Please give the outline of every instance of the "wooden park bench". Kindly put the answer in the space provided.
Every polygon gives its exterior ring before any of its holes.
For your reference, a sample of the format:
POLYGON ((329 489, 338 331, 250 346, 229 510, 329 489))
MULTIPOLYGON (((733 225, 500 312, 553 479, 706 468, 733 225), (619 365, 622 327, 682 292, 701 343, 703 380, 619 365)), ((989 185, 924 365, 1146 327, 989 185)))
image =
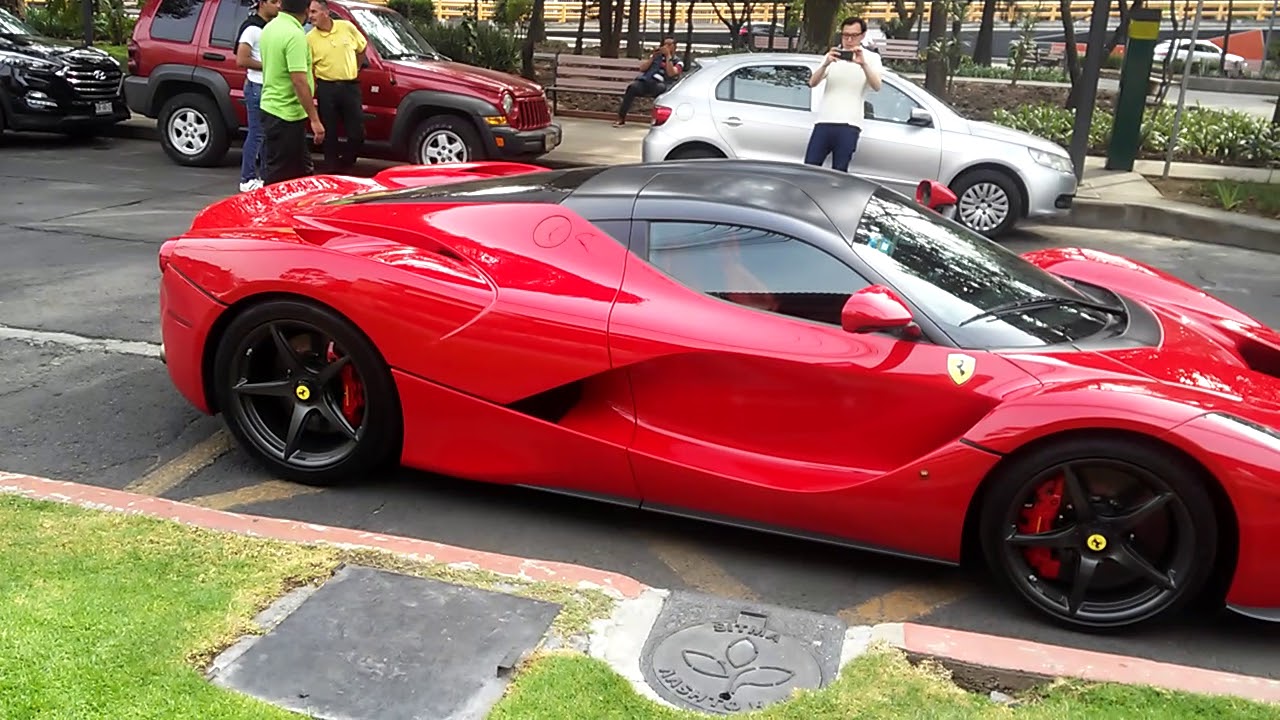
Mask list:
POLYGON ((887 39, 876 42, 876 49, 883 61, 918 61, 920 57, 919 45, 917 40, 907 39, 887 39))
POLYGON ((552 83, 544 89, 552 96, 553 114, 558 112, 558 91, 577 92, 622 96, 630 84, 642 70, 639 59, 629 58, 604 58, 592 56, 557 53, 552 60, 552 83))
POLYGON ((792 38, 789 38, 781 34, 776 34, 772 39, 767 35, 759 35, 753 36, 753 50, 764 50, 787 51, 793 50, 792 38))

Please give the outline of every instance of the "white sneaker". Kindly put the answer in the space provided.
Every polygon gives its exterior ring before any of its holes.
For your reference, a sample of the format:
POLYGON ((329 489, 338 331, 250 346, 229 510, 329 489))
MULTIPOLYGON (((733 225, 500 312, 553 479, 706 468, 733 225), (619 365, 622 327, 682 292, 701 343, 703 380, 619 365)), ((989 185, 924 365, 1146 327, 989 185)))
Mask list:
POLYGON ((251 180, 240 183, 239 188, 241 192, 247 192, 259 189, 263 187, 263 183, 261 179, 256 178, 251 180))

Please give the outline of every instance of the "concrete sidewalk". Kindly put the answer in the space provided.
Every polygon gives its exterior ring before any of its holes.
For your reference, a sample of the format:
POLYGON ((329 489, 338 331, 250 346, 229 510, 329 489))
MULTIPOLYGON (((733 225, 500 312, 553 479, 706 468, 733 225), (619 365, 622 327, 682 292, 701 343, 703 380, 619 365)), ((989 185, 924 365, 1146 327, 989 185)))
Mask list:
MULTIPOLYGON (((210 509, 151 496, 0 471, 0 493, 96 509, 158 517, 201 528, 289 542, 383 551, 407 558, 481 570, 519 580, 534 579, 604 592, 615 600, 610 616, 594 621, 584 652, 608 663, 644 696, 670 706, 723 714, 785 701, 793 690, 827 686, 848 663, 880 641, 918 657, 1009 674, 1026 683, 1057 677, 1132 684, 1280 703, 1280 681, 911 623, 851 626, 836 617, 697 594, 650 587, 622 575, 563 564, 469 550, 424 541, 210 509), (704 644, 719 652, 747 641, 755 647, 760 639, 771 641, 763 651, 790 679, 749 701, 700 688, 698 674, 682 673, 666 662, 672 653, 706 654, 704 644)), ((416 686, 398 698, 363 699, 392 689, 406 677, 449 664, 449 657, 424 657, 405 647, 394 657, 384 657, 385 647, 366 648, 333 657, 316 636, 349 638, 370 622, 359 614, 367 603, 359 595, 376 595, 379 608, 405 603, 411 608, 394 631, 411 637, 419 625, 446 622, 453 606, 478 602, 458 587, 456 601, 438 604, 421 601, 422 594, 444 597, 450 593, 448 582, 394 589, 393 585, 414 582, 411 577, 357 568, 342 571, 318 588, 303 589, 304 598, 287 595, 260 618, 273 614, 260 637, 249 637, 214 662, 211 680, 287 706, 297 703, 298 682, 329 696, 334 704, 374 702, 382 717, 399 716, 431 698, 430 688, 416 686), (252 659, 256 643, 268 645, 276 656, 287 653, 296 674, 293 696, 280 695, 277 686, 254 691, 227 679, 243 657, 252 659), (351 589, 361 576, 381 590, 351 589), (275 632, 291 625, 300 645, 275 632), (306 679, 309 666, 323 666, 324 677, 306 679), (333 686, 360 698, 333 698, 333 686)), ((549 640, 537 636, 497 661, 500 677, 549 640)), ((472 717, 499 697, 502 684, 487 677, 481 698, 469 706, 472 717)), ((556 609, 539 605, 533 626, 546 628, 556 609)), ((248 686, 263 686, 261 674, 244 679, 248 686)), ((460 641, 440 650, 447 654, 466 646, 460 641)), ((309 708, 324 703, 310 697, 309 708)))

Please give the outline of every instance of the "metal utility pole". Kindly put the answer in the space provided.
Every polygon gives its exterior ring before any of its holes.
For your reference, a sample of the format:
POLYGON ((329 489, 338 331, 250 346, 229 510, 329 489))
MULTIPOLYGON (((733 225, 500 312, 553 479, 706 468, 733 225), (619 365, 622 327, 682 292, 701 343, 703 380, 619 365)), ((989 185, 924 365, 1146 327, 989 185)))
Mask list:
POLYGON ((1086 49, 1085 65, 1077 82, 1082 84, 1075 96, 1080 99, 1076 109, 1072 136, 1069 150, 1077 180, 1083 180, 1085 158, 1087 154, 1091 127, 1096 102, 1097 88, 1105 47, 1111 0, 1094 0, 1086 49))
MULTIPOLYGON (((1189 80, 1190 70, 1193 64, 1194 50, 1204 6, 1204 0, 1197 0, 1197 7, 1182 75, 1178 101, 1162 174, 1162 179, 1168 179, 1170 172, 1173 154, 1178 140, 1181 122, 1184 111, 1186 94, 1189 80)), ((1177 58, 1177 47, 1171 45, 1172 60, 1177 58)))

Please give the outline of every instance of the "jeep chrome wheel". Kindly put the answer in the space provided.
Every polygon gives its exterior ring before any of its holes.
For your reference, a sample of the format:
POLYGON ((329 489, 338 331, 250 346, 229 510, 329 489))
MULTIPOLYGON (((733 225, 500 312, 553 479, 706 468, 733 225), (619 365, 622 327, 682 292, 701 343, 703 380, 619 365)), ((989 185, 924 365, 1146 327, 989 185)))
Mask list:
POLYGON ((484 159, 484 155, 478 134, 466 119, 455 116, 434 116, 422 121, 416 129, 411 142, 411 162, 424 165, 465 162, 484 159))
POLYGON ((162 145, 171 159, 181 165, 208 167, 218 165, 226 155, 230 144, 229 129, 216 102, 205 93, 182 93, 164 102, 158 118, 162 145))

